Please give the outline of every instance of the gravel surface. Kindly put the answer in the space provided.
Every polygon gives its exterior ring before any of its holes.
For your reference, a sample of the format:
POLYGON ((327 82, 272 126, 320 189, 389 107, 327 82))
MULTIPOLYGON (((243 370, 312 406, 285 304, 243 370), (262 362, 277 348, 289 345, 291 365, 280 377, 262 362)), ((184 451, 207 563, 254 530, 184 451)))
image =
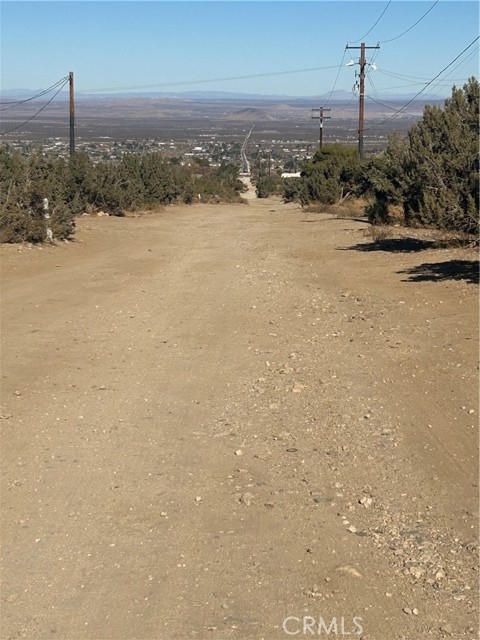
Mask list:
POLYGON ((477 637, 478 531, 478 290, 471 277, 475 251, 426 248, 420 243, 380 251, 365 235, 366 223, 304 212, 277 199, 251 200, 245 205, 171 207, 162 213, 129 218, 87 217, 79 219, 77 241, 55 247, 2 247, 2 573, 2 638, 82 640, 248 640, 277 640, 292 637, 345 637, 369 640, 408 640, 477 637))

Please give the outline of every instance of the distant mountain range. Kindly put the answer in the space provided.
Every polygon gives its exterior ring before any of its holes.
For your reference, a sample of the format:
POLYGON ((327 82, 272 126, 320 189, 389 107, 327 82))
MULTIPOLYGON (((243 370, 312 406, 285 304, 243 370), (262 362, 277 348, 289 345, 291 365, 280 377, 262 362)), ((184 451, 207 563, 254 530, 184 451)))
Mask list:
MULTIPOLYGON (((256 94, 214 91, 158 92, 86 93, 75 91, 75 100, 95 100, 135 98, 160 98, 193 101, 219 101, 223 102, 236 101, 249 101, 253 102, 272 101, 284 101, 290 103, 309 101, 313 105, 328 102, 346 102, 352 100, 352 93, 344 90, 336 90, 332 94, 328 93, 312 96, 295 96, 279 94, 256 94)), ((0 91, 0 100, 14 99, 19 100, 25 100, 41 92, 41 89, 12 89, 0 91)), ((374 97, 379 100, 408 102, 417 94, 397 94, 379 93, 374 97)), ((426 94, 420 94, 419 101, 423 103, 428 102, 443 102, 446 96, 442 96, 426 94)), ((63 91, 58 94, 58 99, 69 100, 69 92, 63 91)))

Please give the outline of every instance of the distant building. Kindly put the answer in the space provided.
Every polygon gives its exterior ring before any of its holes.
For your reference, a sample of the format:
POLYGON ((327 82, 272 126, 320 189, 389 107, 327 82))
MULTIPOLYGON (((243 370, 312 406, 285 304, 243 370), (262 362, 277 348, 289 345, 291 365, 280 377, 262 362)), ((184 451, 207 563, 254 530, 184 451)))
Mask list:
POLYGON ((288 178, 301 177, 301 172, 283 172, 281 175, 282 178, 288 178))

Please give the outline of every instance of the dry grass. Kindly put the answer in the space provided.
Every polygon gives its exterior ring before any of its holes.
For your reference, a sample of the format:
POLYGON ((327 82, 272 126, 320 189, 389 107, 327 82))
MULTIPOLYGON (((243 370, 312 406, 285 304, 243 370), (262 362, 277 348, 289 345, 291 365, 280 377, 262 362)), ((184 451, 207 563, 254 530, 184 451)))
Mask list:
POLYGON ((377 225, 372 225, 367 229, 365 231, 365 236, 370 238, 376 243, 395 237, 394 229, 392 227, 377 225))
POLYGON ((310 213, 323 213, 332 215, 338 218, 352 218, 365 217, 365 209, 366 201, 361 198, 353 199, 355 198, 348 198, 339 203, 332 205, 317 203, 308 205, 304 210, 310 213))
POLYGON ((423 228, 417 228, 405 227, 398 224, 393 225, 372 225, 365 230, 365 236, 372 239, 373 242, 378 243, 387 240, 397 240, 401 239, 406 240, 410 239, 418 241, 423 241, 431 243, 431 248, 440 249, 445 249, 466 248, 478 246, 478 238, 467 233, 423 228))

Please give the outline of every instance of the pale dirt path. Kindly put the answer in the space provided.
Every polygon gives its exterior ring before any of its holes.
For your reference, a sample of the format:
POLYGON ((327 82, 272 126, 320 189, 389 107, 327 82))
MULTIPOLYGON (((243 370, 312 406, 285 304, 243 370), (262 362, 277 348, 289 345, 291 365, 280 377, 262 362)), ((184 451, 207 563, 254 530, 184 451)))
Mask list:
POLYGON ((247 191, 241 195, 243 198, 249 201, 256 200, 256 188, 254 184, 252 184, 251 178, 247 176, 243 176, 239 179, 247 186, 247 191))
POLYGON ((291 637, 281 629, 285 616, 337 619, 338 631, 354 632, 353 616, 361 617, 365 640, 474 637, 476 628, 477 390, 477 287, 464 281, 414 282, 400 272, 420 264, 472 257, 462 252, 380 253, 344 249, 365 241, 361 223, 311 215, 269 199, 244 205, 171 208, 165 215, 133 219, 81 219, 77 243, 52 249, 2 248, 2 638, 121 639, 275 639, 291 637))

